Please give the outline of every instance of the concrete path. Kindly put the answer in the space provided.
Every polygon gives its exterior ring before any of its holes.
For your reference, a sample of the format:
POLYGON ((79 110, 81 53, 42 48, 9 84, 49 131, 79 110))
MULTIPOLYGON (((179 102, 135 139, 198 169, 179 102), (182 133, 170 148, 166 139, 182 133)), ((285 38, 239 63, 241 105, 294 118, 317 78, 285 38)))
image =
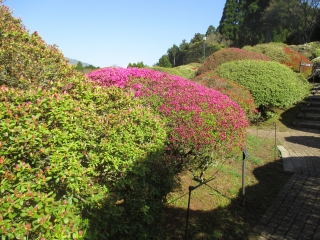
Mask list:
MULTIPOLYGON (((252 240, 257 239, 286 239, 290 240, 303 239, 320 239, 320 131, 314 131, 312 132, 295 130, 288 132, 277 132, 276 137, 279 150, 281 149, 284 169, 286 171, 294 172, 294 174, 286 184, 282 190, 278 195, 266 213, 254 228, 248 239, 252 240)), ((274 138, 274 135, 270 135, 270 131, 256 130, 250 130, 250 134, 274 138)))

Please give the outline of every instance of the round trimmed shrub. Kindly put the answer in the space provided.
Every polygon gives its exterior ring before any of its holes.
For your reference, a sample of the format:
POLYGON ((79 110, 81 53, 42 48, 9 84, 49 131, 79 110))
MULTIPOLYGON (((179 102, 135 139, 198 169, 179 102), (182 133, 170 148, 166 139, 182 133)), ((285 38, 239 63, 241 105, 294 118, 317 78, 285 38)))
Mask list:
POLYGON ((184 166, 196 174, 202 175, 202 171, 208 165, 218 162, 237 151, 242 147, 246 133, 246 128, 248 125, 244 111, 232 100, 225 95, 217 91, 205 87, 178 76, 173 76, 166 73, 155 71, 148 69, 129 68, 125 69, 121 68, 106 68, 89 73, 88 77, 104 86, 110 86, 114 85, 134 92, 136 96, 141 98, 147 106, 150 106, 162 116, 168 119, 170 129, 168 133, 169 138, 169 142, 166 149, 167 151, 168 160, 179 169, 184 166))
POLYGON ((205 62, 202 66, 200 66, 196 74, 198 76, 206 72, 209 72, 215 69, 220 65, 223 63, 238 60, 250 59, 257 60, 263 60, 268 61, 270 60, 266 55, 258 53, 254 53, 251 51, 249 51, 237 48, 227 48, 218 51, 211 55, 205 62))
POLYGON ((276 62, 259 61, 251 60, 241 60, 232 62, 224 63, 213 72, 220 77, 230 79, 235 81, 249 90, 256 102, 257 106, 263 109, 268 109, 274 107, 287 107, 300 101, 309 93, 307 80, 300 74, 294 73, 291 69, 286 66, 276 62))
MULTIPOLYGON (((308 63, 309 65, 310 61, 310 60, 282 43, 269 43, 265 44, 260 44, 253 46, 245 46, 243 49, 254 52, 266 54, 272 61, 275 61, 285 65, 289 67, 296 72, 300 72, 300 62, 308 63)), ((309 67, 303 66, 302 69, 303 75, 306 77, 310 76, 311 74, 312 69, 309 67)))
POLYGON ((254 99, 249 91, 244 87, 234 81, 227 79, 222 78, 218 76, 215 76, 213 72, 209 72, 204 74, 203 74, 192 79, 192 81, 196 82, 205 86, 205 87, 212 88, 226 95, 233 100, 238 103, 241 107, 246 113, 248 119, 252 120, 255 116, 257 111, 256 106, 254 99))
POLYGON ((141 100, 126 94, 119 88, 102 88, 91 83, 74 79, 72 88, 63 93, 58 93, 54 87, 47 91, 40 87, 30 90, 26 90, 1 86, 0 91, 0 137, 0 178, 1 182, 0 203, 0 235, 6 236, 10 239, 27 236, 31 239, 44 238, 50 239, 79 238, 85 236, 90 239, 97 239, 118 234, 122 236, 142 236, 154 233, 159 227, 160 221, 158 216, 163 208, 163 198, 171 191, 172 179, 167 164, 161 160, 167 136, 161 119, 150 110, 141 105, 141 100), (146 225, 153 226, 138 233, 135 230, 146 225), (119 222, 115 229, 109 229, 115 222, 119 222), (121 207, 115 204, 120 200, 124 201, 121 207), (145 214, 149 216, 145 218, 140 218, 145 214))

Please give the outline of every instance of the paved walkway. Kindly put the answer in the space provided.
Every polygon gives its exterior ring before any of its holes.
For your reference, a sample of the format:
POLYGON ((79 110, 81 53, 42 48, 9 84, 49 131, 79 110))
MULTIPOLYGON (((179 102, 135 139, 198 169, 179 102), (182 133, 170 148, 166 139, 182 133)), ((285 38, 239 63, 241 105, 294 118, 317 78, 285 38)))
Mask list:
MULTIPOLYGON (((282 190, 278 195, 266 213, 255 227, 249 237, 250 240, 257 239, 286 239, 290 240, 303 239, 320 239, 320 132, 316 131, 312 132, 296 130, 290 130, 290 132, 277 132, 277 143, 281 145, 284 170, 295 173, 286 184, 282 190)), ((249 133, 267 137, 274 137, 269 131, 257 130, 251 130, 249 133)))

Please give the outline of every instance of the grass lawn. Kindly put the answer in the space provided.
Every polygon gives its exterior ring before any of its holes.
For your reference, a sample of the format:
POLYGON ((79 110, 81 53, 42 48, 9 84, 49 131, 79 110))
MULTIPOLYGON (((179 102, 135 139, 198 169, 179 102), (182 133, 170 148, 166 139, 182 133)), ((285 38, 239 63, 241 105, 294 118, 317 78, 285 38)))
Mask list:
MULTIPOLYGON (((242 154, 236 159, 227 161, 221 166, 207 170, 205 178, 209 181, 192 191, 191 196, 187 239, 244 239, 251 229, 259 220, 271 204, 273 200, 288 180, 293 175, 283 171, 282 162, 279 154, 274 147, 274 140, 267 138, 254 136, 249 134, 246 141, 246 145, 249 155, 246 161, 245 190, 244 204, 243 206, 242 183, 242 154)), ((166 213, 166 235, 165 239, 184 239, 185 235, 187 211, 189 192, 189 186, 198 186, 198 182, 192 180, 192 174, 187 171, 180 175, 181 183, 179 187, 172 192, 168 198, 168 205, 166 213)), ((291 118, 295 116, 296 105, 288 110, 275 109, 276 117, 274 119, 259 125, 259 129, 270 130, 270 134, 274 134, 273 122, 277 124, 277 131, 285 131, 289 129, 291 118), (287 117, 284 121, 282 116, 287 117)), ((258 126, 252 126, 253 129, 258 126)))

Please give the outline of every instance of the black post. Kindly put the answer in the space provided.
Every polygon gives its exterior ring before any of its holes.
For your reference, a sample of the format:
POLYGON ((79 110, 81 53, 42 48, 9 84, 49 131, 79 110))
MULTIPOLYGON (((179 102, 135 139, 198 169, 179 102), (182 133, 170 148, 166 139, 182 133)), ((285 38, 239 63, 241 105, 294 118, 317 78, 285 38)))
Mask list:
POLYGON ((277 150, 276 152, 277 148, 276 144, 277 134, 276 136, 277 129, 275 121, 274 124, 275 131, 274 146, 274 170, 276 166, 276 158, 277 150))
POLYGON ((245 171, 246 165, 245 161, 248 155, 248 153, 245 147, 244 146, 243 155, 242 170, 242 204, 244 207, 245 201, 245 171))
POLYGON ((191 193, 194 188, 193 186, 189 186, 189 192, 188 205, 187 214, 186 223, 185 234, 185 238, 183 239, 187 240, 188 228, 189 215, 190 205, 191 197, 191 193))

